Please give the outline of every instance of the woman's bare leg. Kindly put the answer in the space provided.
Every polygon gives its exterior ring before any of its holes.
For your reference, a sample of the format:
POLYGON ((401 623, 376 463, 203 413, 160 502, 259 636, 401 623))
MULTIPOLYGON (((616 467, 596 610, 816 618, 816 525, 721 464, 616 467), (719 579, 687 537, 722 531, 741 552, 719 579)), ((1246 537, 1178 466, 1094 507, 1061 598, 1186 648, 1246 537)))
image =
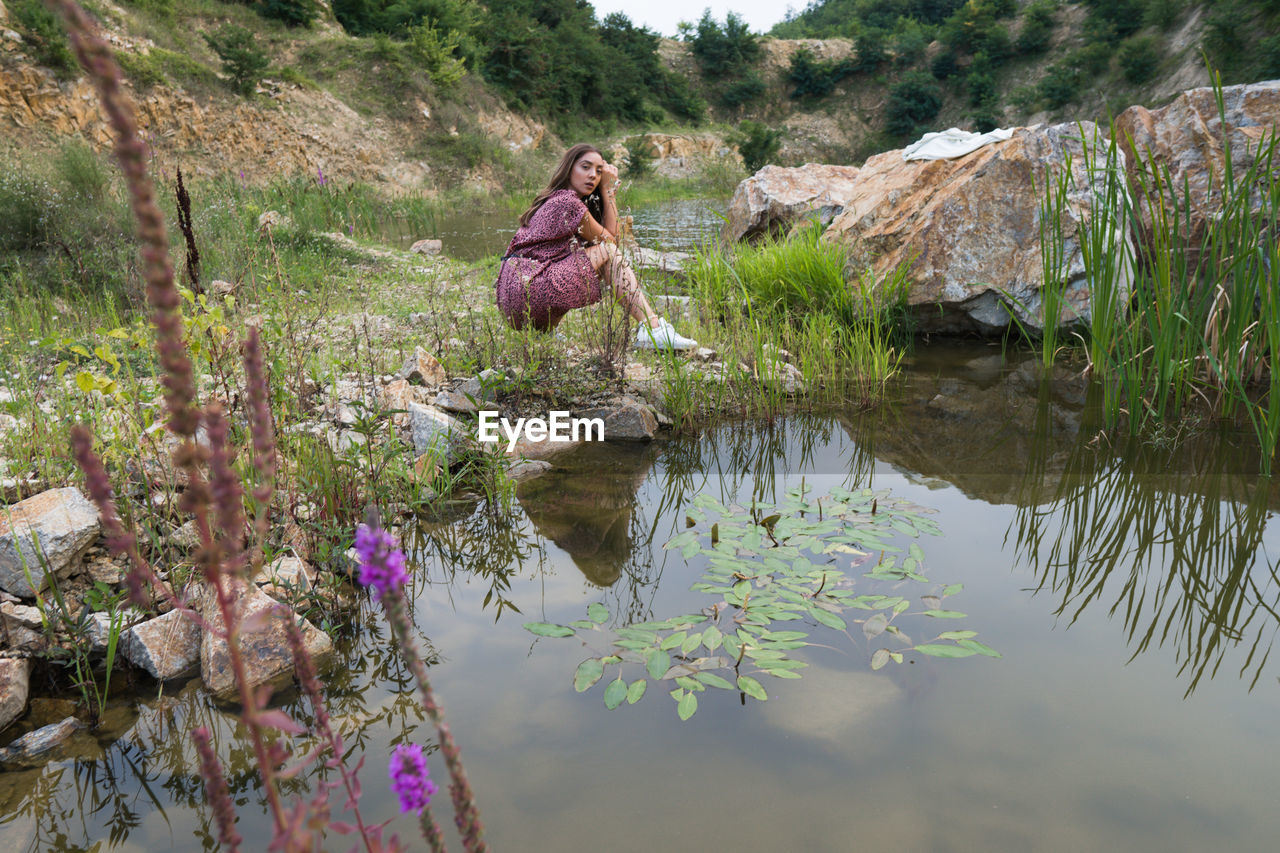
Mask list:
POLYGON ((588 259, 603 281, 608 284, 615 300, 625 308, 633 319, 643 322, 656 329, 660 318, 653 310, 641 289, 637 278, 631 267, 615 244, 609 243, 601 243, 586 248, 588 259))

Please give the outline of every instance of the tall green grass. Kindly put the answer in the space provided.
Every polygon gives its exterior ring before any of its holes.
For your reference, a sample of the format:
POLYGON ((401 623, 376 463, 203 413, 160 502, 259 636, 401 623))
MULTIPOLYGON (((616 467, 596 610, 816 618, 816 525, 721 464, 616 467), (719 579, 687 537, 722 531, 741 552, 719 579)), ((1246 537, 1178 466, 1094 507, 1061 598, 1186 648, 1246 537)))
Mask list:
MULTIPOLYGON (((1212 177, 1211 209, 1197 209, 1187 179, 1177 182, 1168 168, 1148 153, 1135 171, 1136 185, 1126 184, 1114 126, 1109 139, 1085 139, 1082 182, 1092 208, 1076 230, 1090 287, 1092 322, 1085 344, 1091 374, 1103 385, 1105 424, 1135 434, 1196 413, 1249 424, 1260 444, 1263 473, 1271 474, 1280 433, 1280 316, 1276 294, 1280 281, 1280 260, 1277 256, 1279 185, 1276 174, 1277 135, 1274 128, 1259 141, 1249 168, 1236 172, 1229 138, 1223 138, 1224 168, 1212 177), (1139 199, 1151 222, 1133 227, 1137 240, 1123 240, 1139 219, 1139 199)), ((1043 253, 1045 281, 1054 278, 1065 238, 1061 227, 1065 198, 1061 174, 1046 184, 1041 210, 1049 246, 1043 253)), ((1227 126, 1220 84, 1216 88, 1221 126, 1227 126)))

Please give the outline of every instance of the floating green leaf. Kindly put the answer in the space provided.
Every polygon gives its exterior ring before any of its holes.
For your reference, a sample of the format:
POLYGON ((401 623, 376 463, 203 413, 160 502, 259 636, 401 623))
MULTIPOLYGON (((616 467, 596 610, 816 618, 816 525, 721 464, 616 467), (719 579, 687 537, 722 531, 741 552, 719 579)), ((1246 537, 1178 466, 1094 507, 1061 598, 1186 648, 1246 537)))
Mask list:
POLYGON ((655 649, 650 652, 646 658, 646 668, 650 676, 655 679, 660 679, 670 667, 670 657, 667 652, 660 649, 655 649))
POLYGON ((547 623, 535 622, 533 623, 525 623, 523 627, 535 635, 547 637, 563 637, 574 636, 575 632, 572 628, 562 625, 547 623))
POLYGON ((616 709, 628 696, 628 687, 620 676, 617 680, 611 681, 605 691, 604 698, 604 705, 610 710, 616 709))
POLYGON ((732 684, 720 676, 710 672, 699 672, 695 674, 694 678, 706 685, 722 689, 730 690, 734 689, 732 684))
POLYGON ((950 619, 957 618, 966 618, 967 614, 956 611, 931 609, 923 611, 923 615, 939 618, 946 618, 950 619))
POLYGON ((755 679, 749 676, 741 675, 737 679, 737 686, 739 690, 748 695, 761 701, 767 700, 767 695, 762 685, 755 679))
POLYGON ((602 624, 608 620, 609 616, 609 610, 603 603, 595 602, 588 606, 588 618, 593 622, 597 624, 602 624))
POLYGON ((871 660, 871 667, 873 671, 883 668, 890 660, 890 653, 888 649, 880 648, 873 653, 871 660))
POLYGON ((574 677, 574 687, 577 692, 584 692, 600 680, 603 674, 603 664, 599 658, 590 658, 579 664, 574 677))
POLYGON ((638 679, 629 685, 626 692, 626 697, 628 704, 635 704, 643 696, 646 691, 648 682, 643 679, 638 679))
POLYGON ((936 657, 945 658, 962 658, 971 656, 976 653, 970 649, 963 648, 957 645, 931 644, 922 644, 914 647, 920 653, 936 657))
POLYGON ((964 648, 969 649, 978 654, 990 657, 1000 658, 1001 654, 988 646, 978 641, 970 639, 958 639, 956 644, 964 648))
POLYGON ((679 701, 677 707, 677 712, 679 717, 682 721, 686 721, 697 711, 698 703, 696 693, 688 690, 679 701))

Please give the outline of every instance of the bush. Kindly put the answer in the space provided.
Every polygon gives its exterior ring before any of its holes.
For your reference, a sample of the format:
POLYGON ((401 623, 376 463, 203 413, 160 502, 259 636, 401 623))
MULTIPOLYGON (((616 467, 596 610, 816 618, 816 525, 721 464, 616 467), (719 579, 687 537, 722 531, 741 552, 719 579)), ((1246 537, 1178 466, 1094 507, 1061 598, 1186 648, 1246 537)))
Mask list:
POLYGON ((318 17, 320 10, 317 0, 262 0, 255 8, 261 16, 268 19, 280 21, 291 27, 308 26, 318 17))
POLYGON ((1059 62, 1051 65, 1046 76, 1039 81, 1038 87, 1039 93, 1050 109, 1056 109, 1073 100, 1079 90, 1081 77, 1079 70, 1064 62, 1059 62))
POLYGON ((901 137, 913 133, 918 127, 934 117, 942 106, 942 96, 939 87, 931 76, 920 72, 912 72, 904 76, 902 80, 891 87, 886 108, 887 128, 891 134, 901 137))
POLYGON ((36 61, 54 70, 61 78, 79 69, 60 19, 39 0, 19 0, 10 7, 11 20, 18 30, 34 48, 36 61))
POLYGON ((263 74, 270 64, 264 51, 258 47, 253 33, 245 28, 230 24, 225 24, 212 34, 204 33, 203 38, 221 61, 223 70, 231 79, 232 86, 238 93, 247 97, 253 94, 263 74))
POLYGON ((729 141, 738 147, 747 171, 752 174, 769 163, 777 154, 781 146, 782 131, 773 129, 760 122, 745 120, 739 124, 737 131, 730 135, 729 141))
POLYGON ((692 52, 704 76, 711 79, 719 79, 743 73, 757 62, 760 52, 760 45, 744 20, 734 12, 727 13, 723 28, 718 24, 707 8, 698 23, 691 41, 692 52))
POLYGON ((1048 48, 1054 27, 1053 14, 1053 6, 1045 0, 1037 0, 1027 7, 1023 20, 1023 25, 1016 41, 1016 47, 1019 54, 1028 55, 1042 52, 1048 48))
POLYGON ((1153 36, 1141 36, 1128 39, 1121 47, 1118 53, 1118 60, 1125 77, 1129 82, 1137 84, 1144 82, 1152 77, 1157 70, 1161 57, 1158 41, 1153 36))
POLYGON ((625 143, 627 151, 624 162, 625 175, 629 178, 636 179, 648 176, 653 171, 653 158, 643 136, 627 139, 625 143))
POLYGON ((931 75, 940 80, 945 80, 955 75, 959 69, 957 53, 949 48, 945 48, 934 57, 930 67, 931 75))
POLYGON ((721 93, 719 99, 723 106, 734 109, 756 100, 765 92, 766 86, 763 80, 757 72, 753 70, 747 73, 736 81, 728 85, 721 93))
POLYGON ((435 83, 445 87, 453 85, 465 75, 465 64, 456 54, 459 45, 456 35, 452 33, 443 36, 429 24, 424 23, 409 28, 406 49, 410 54, 435 83))
POLYGON ((855 59, 851 69, 856 72, 873 72, 888 59, 886 44, 886 35, 884 31, 876 28, 867 27, 859 30, 855 40, 855 59))
POLYGON ((1182 0, 1148 0, 1142 16, 1142 25, 1148 27, 1155 27, 1165 31, 1173 25, 1182 10, 1183 4, 1182 0))
POLYGON ((148 89, 155 85, 166 82, 167 79, 158 61, 152 56, 119 51, 116 55, 117 61, 127 79, 136 87, 140 89, 148 89))

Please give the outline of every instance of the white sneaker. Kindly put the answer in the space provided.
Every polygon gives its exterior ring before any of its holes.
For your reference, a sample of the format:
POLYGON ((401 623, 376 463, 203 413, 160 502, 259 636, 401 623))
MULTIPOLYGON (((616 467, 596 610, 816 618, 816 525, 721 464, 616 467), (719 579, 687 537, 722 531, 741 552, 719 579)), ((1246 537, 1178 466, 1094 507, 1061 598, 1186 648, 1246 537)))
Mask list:
POLYGON ((682 336, 663 318, 659 318, 659 326, 651 327, 645 323, 641 323, 636 336, 635 347, 641 349, 667 349, 680 351, 693 349, 698 346, 697 341, 682 336))

